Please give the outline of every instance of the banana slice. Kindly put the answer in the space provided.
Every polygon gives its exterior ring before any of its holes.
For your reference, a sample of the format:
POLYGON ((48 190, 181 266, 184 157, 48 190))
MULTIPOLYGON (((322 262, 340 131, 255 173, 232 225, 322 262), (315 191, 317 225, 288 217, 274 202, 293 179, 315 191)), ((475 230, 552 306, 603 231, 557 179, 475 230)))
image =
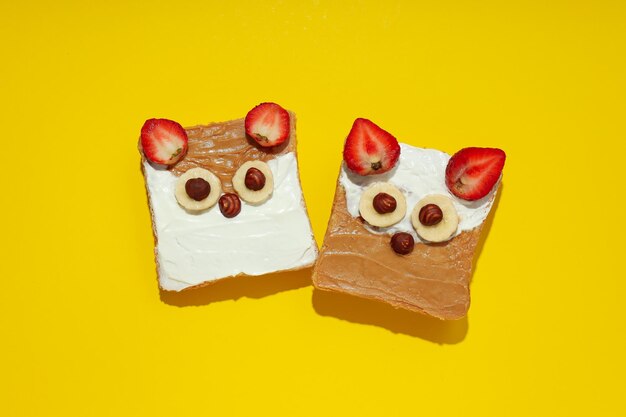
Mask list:
POLYGON ((260 204, 266 201, 272 195, 274 186, 272 171, 266 162, 258 160, 246 162, 239 167, 232 179, 233 187, 241 199, 251 204, 260 204))
POLYGON ((456 232, 459 222, 459 217, 451 199, 444 195, 429 195, 419 201, 413 210, 411 217, 412 224, 419 236, 425 240, 431 242, 441 242, 449 240, 456 232))
POLYGON ((387 227, 399 222, 403 219, 406 213, 406 201, 404 196, 398 188, 389 183, 378 182, 374 183, 364 190, 360 198, 359 209, 361 215, 370 225, 378 227, 387 227))
POLYGON ((209 208, 216 204, 221 193, 221 183, 218 177, 211 172, 205 169, 197 167, 187 171, 180 176, 177 181, 175 191, 175 195, 178 202, 182 207, 190 212, 195 213, 200 212, 209 208))

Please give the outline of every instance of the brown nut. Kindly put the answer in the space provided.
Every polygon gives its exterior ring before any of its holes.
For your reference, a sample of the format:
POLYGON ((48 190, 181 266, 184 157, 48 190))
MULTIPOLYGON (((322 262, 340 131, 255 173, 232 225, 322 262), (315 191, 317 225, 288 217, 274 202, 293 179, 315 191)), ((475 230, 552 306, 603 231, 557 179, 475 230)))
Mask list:
POLYGON ((391 239, 391 246, 394 251, 395 252, 401 255, 406 255, 412 252, 414 247, 414 239, 412 235, 408 233, 402 232, 398 232, 393 235, 391 239))
POLYGON ((211 188, 209 183, 205 179, 201 178, 192 178, 187 180, 185 184, 185 190, 188 196, 196 201, 200 201, 205 199, 210 194, 211 188))
POLYGON ((435 204, 428 204, 420 209, 419 216, 419 222, 425 226, 433 226, 441 222, 443 218, 443 213, 440 207, 435 204))
POLYGON ((226 193, 220 197, 219 202, 219 207, 221 212, 225 217, 230 218, 237 216, 241 210, 241 202, 237 194, 231 193, 226 193))
POLYGON ((247 170, 244 182, 246 187, 251 190, 256 191, 260 190, 264 187, 266 182, 266 178, 264 174, 257 168, 252 167, 247 170))
POLYGON ((384 214, 393 212, 396 208, 397 204, 396 199, 392 196, 386 193, 381 192, 377 194, 374 198, 372 202, 374 209, 380 214, 384 214))

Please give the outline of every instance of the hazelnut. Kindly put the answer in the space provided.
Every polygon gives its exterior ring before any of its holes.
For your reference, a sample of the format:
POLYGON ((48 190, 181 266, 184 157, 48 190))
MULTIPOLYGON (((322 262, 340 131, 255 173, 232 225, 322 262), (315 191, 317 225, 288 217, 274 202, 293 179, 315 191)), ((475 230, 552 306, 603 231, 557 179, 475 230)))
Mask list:
POLYGON ((201 178, 192 178, 187 180, 185 184, 185 190, 188 196, 196 201, 200 201, 205 199, 210 194, 211 188, 209 183, 205 179, 201 178))
POLYGON ((428 204, 421 208, 418 216, 420 223, 426 226, 433 226, 441 222, 443 218, 443 213, 440 207, 435 204, 428 204))
POLYGON ((225 217, 230 218, 237 216, 240 212, 241 208, 241 202, 237 194, 231 193, 226 193, 220 197, 219 202, 219 207, 221 212, 225 217))
POLYGON ((372 203, 375 210, 380 214, 384 214, 393 212, 396 208, 397 204, 396 199, 392 196, 386 193, 378 193, 374 198, 372 203))
POLYGON ((402 255, 406 255, 412 252, 414 247, 414 239, 412 235, 408 233, 402 232, 398 232, 393 235, 391 239, 391 246, 394 251, 398 254, 402 255))
POLYGON ((256 191, 260 190, 264 187, 266 182, 266 178, 264 174, 257 168, 252 167, 247 170, 244 182, 246 187, 251 190, 256 191))

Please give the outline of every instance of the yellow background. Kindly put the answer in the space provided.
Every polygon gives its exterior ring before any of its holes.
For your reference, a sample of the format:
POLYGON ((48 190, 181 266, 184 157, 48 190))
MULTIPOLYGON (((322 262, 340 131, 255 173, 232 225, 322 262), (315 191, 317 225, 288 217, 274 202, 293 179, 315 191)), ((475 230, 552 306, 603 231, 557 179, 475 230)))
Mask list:
POLYGON ((624 415, 625 360, 624 181, 626 86, 626 3, 618 1, 493 2, 411 1, 125 2, 4 2, 0 7, 2 162, 0 336, 0 415, 7 415, 367 415, 624 415), (136 142, 144 119, 165 116, 186 125, 239 118, 260 101, 274 101, 297 112, 301 177, 316 237, 321 245, 332 201, 343 141, 355 117, 369 117, 406 143, 453 152, 465 146, 497 146, 508 152, 502 191, 478 259, 472 285, 472 306, 466 321, 440 322, 356 299, 313 292, 309 271, 227 282, 182 297, 158 294, 153 257, 153 239, 136 142))

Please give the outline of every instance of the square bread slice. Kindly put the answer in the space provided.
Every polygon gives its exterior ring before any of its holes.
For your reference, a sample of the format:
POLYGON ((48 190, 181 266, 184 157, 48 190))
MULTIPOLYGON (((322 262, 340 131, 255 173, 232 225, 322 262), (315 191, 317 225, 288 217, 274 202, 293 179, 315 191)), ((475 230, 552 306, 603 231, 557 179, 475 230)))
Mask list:
MULTIPOLYGON (((350 193, 355 194, 354 189, 347 193, 344 184, 352 184, 353 178, 343 163, 337 183, 333 206, 325 238, 313 272, 314 287, 323 290, 340 292, 384 302, 396 307, 411 310, 442 319, 459 319, 466 315, 470 302, 469 284, 472 272, 472 264, 485 219, 491 208, 498 185, 481 201, 465 204, 456 202, 465 213, 472 213, 480 217, 477 225, 468 230, 464 230, 448 241, 439 243, 422 242, 415 233, 415 245, 411 254, 398 256, 390 247, 391 230, 371 228, 358 214, 358 205, 348 201, 350 193)), ((437 193, 453 196, 447 192, 443 178, 448 155, 439 151, 417 148, 401 143, 400 167, 396 171, 402 171, 402 164, 412 163, 419 171, 419 176, 402 175, 413 183, 424 182, 424 175, 438 188, 437 193), (418 163, 410 157, 417 152, 428 156, 418 163), (431 181, 434 174, 438 180, 431 181)), ((412 195, 398 179, 399 174, 391 172, 383 175, 381 181, 390 181, 407 193, 407 215, 409 218, 415 203, 424 195, 412 195)), ((364 181, 372 182, 367 176, 364 181)))
POLYGON ((159 287, 164 290, 177 291, 204 286, 224 278, 243 275, 257 276, 281 271, 296 270, 313 266, 318 253, 300 186, 296 148, 295 115, 290 111, 290 136, 286 142, 273 148, 262 148, 245 135, 244 119, 187 128, 188 150, 184 158, 168 170, 153 166, 142 153, 142 166, 149 203, 155 244, 155 256, 159 287), (241 201, 241 212, 234 218, 224 218, 217 204, 204 212, 197 214, 189 213, 176 202, 175 188, 178 177, 190 169, 200 167, 209 170, 219 178, 223 193, 234 193, 232 180, 237 169, 246 161, 262 160, 268 164, 274 179, 273 195, 262 204, 254 205, 241 201))

